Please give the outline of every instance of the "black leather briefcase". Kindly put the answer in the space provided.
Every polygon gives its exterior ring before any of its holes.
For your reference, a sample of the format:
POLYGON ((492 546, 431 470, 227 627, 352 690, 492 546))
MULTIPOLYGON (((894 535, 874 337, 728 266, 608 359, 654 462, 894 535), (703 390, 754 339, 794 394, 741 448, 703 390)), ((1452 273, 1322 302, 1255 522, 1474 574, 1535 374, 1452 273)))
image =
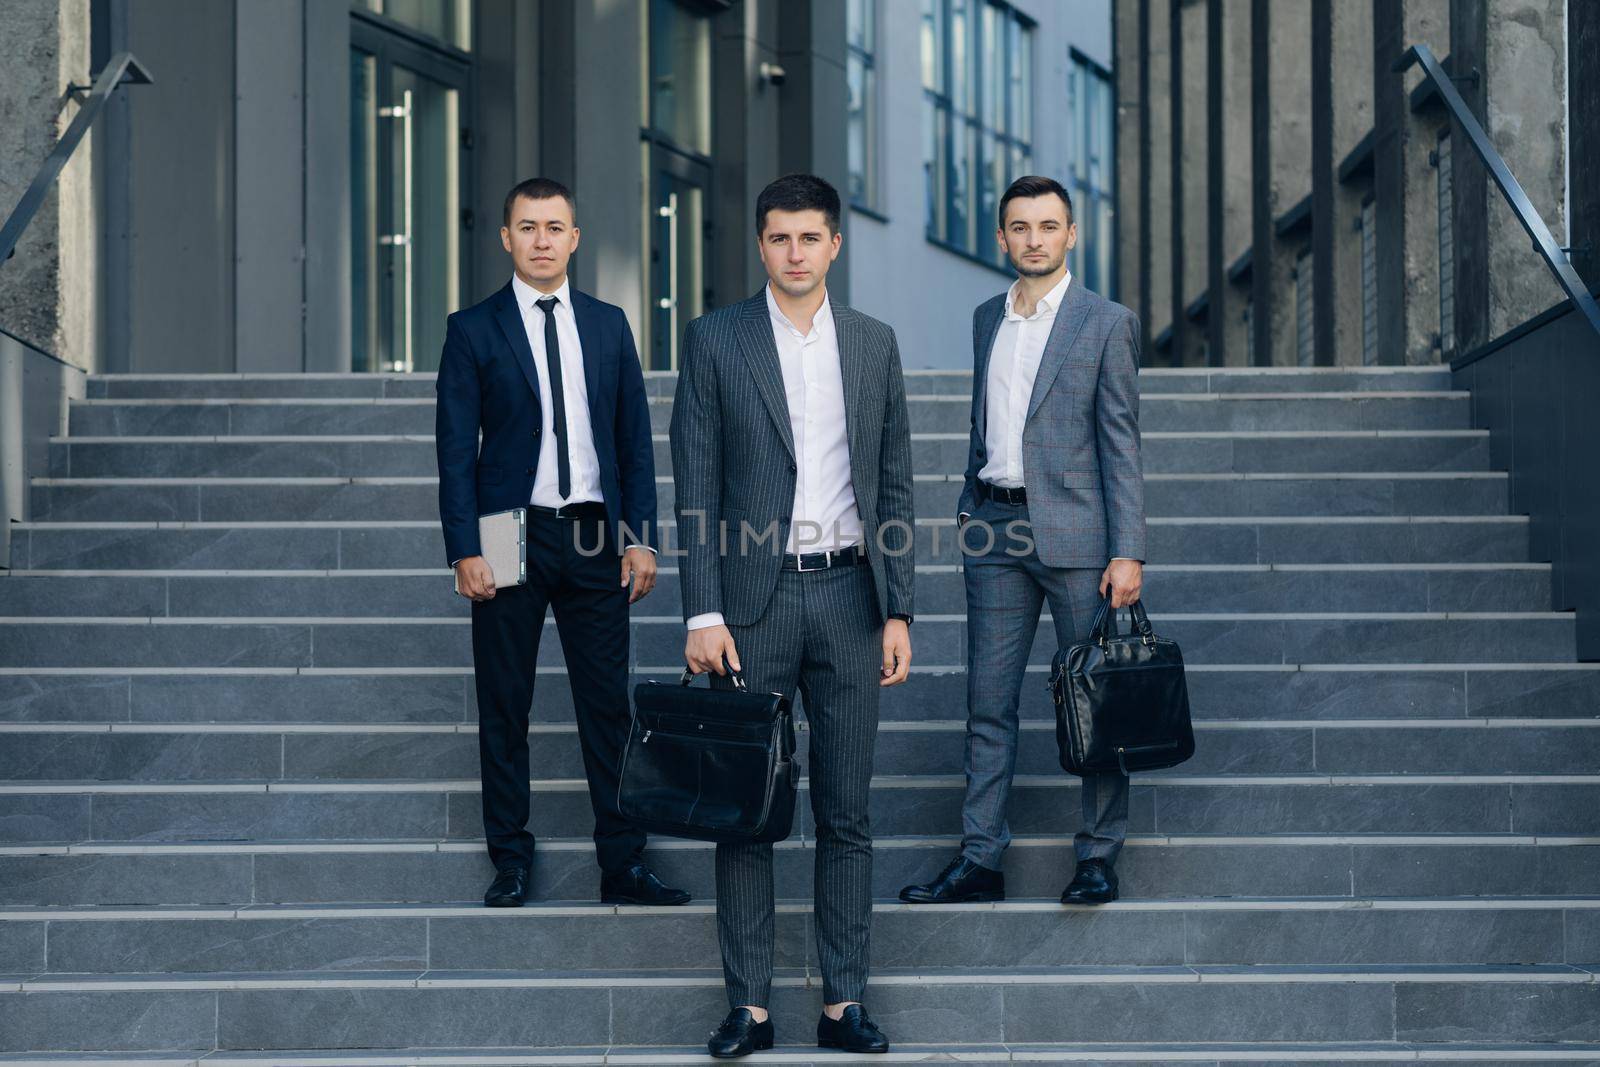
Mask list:
POLYGON ((1195 747, 1181 651, 1175 641, 1155 635, 1140 601, 1129 606, 1134 629, 1125 635, 1119 633, 1115 614, 1106 598, 1095 616, 1088 639, 1055 653, 1049 683, 1055 706, 1061 766, 1076 775, 1120 770, 1124 773, 1172 767, 1192 757, 1195 747))
POLYGON ((741 674, 733 674, 735 689, 690 689, 693 674, 686 668, 679 686, 649 682, 635 686, 632 726, 622 761, 617 803, 623 817, 648 832, 715 842, 778 842, 790 836, 800 775, 794 761, 795 737, 789 700, 780 694, 750 692, 741 674))

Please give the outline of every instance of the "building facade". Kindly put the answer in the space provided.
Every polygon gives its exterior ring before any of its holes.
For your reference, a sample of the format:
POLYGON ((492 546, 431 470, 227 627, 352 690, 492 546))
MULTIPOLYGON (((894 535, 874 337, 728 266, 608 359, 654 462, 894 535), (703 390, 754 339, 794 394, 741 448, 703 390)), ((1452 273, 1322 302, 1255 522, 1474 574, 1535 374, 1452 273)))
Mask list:
POLYGON ((1420 43, 1434 51, 1576 269, 1591 287, 1600 283, 1600 199, 1593 162, 1600 149, 1600 10, 1564 0, 1120 0, 1116 5, 1118 128, 1119 264, 1124 300, 1142 314, 1154 363, 1195 365, 1426 364, 1459 358, 1566 298, 1421 70, 1393 71, 1406 49, 1420 43))
POLYGON ((359 0, 75 0, 8 7, 13 40, 45 40, 54 54, 16 50, 11 95, 32 122, 5 135, 12 202, 76 107, 65 89, 127 50, 155 81, 118 91, 17 255, 30 268, 0 276, 0 324, 77 365, 106 373, 428 371, 436 364, 446 314, 497 289, 509 274, 498 236, 503 192, 522 177, 544 173, 576 189, 582 241, 573 269, 575 283, 627 309, 648 368, 672 369, 683 324, 705 309, 749 295, 762 278, 752 236, 755 193, 782 172, 821 173, 846 193, 845 248, 829 280, 835 295, 897 326, 907 367, 965 367, 970 308, 1009 282, 993 241, 995 204, 1006 183, 1025 170, 1059 175, 1077 191, 1083 245, 1073 268, 1092 287, 1116 296, 1112 265, 1111 24, 1109 0, 1065 4, 1039 0, 359 0))

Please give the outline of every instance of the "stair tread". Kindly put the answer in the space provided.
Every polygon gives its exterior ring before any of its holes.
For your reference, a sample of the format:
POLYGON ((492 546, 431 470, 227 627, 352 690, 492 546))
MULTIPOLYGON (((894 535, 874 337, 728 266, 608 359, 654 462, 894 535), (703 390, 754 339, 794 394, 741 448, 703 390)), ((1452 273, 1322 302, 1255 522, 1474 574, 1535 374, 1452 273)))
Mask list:
MULTIPOLYGON (((872 985, 943 985, 1082 984, 1134 982, 1166 984, 1216 983, 1443 982, 1557 982, 1565 984, 1600 984, 1600 969, 1563 964, 1486 965, 1189 965, 1063 965, 1044 968, 875 968, 868 982, 872 985)), ((274 971, 26 973, 0 977, 0 992, 53 988, 98 989, 126 986, 133 989, 410 987, 443 986, 723 986, 721 966, 702 968, 564 970, 560 969, 452 970, 438 969, 274 971)), ((795 987, 821 983, 802 968, 775 968, 774 986, 795 987)))
MULTIPOLYGON (((678 906, 648 907, 604 904, 586 900, 533 900, 519 908, 487 908, 478 900, 429 903, 403 902, 349 903, 336 902, 221 905, 184 905, 0 906, 0 921, 104 921, 113 919, 154 921, 300 919, 369 917, 480 918, 486 921, 540 921, 609 918, 668 918, 715 913, 712 901, 697 901, 678 906)), ((1051 898, 1008 899, 1004 901, 946 905, 915 905, 892 900, 873 901, 874 912, 908 914, 943 923, 953 916, 972 913, 1022 914, 1040 912, 1246 912, 1600 910, 1600 895, 1538 897, 1518 896, 1452 897, 1291 897, 1122 899, 1105 904, 1068 907, 1051 898)), ((809 913, 813 903, 806 898, 777 899, 779 913, 809 913)))

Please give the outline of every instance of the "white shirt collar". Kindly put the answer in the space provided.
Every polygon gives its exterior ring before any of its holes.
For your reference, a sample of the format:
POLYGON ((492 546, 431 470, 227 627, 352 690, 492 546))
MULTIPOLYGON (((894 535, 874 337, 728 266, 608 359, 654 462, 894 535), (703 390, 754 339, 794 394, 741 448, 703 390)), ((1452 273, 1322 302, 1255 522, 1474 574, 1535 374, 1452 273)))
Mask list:
MULTIPOLYGON (((1072 279, 1070 269, 1065 272, 1062 279, 1044 296, 1039 300, 1034 314, 1027 318, 1036 318, 1045 313, 1058 310, 1072 279)), ((1006 319, 1014 317, 1013 304, 1020 283, 1020 279, 1007 290, 1004 312, 1006 319)))
POLYGON ((518 306, 524 314, 536 309, 536 302, 548 295, 557 297, 562 305, 572 311, 571 302, 570 277, 565 277, 559 289, 550 294, 545 294, 523 281, 518 275, 513 274, 512 285, 518 306))
MULTIPOLYGON (((770 281, 764 288, 769 316, 774 324, 782 327, 802 338, 809 336, 801 333, 796 325, 791 322, 776 302, 770 281)), ((812 326, 813 333, 819 332, 825 324, 831 321, 831 302, 826 290, 824 288, 824 300, 813 317, 812 326)))

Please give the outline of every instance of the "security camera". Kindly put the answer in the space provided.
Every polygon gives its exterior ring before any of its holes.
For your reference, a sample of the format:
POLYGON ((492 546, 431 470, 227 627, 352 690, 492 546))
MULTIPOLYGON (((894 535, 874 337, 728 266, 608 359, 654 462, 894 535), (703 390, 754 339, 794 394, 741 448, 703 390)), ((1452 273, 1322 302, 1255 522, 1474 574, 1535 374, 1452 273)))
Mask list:
POLYGON ((760 78, 775 87, 782 86, 786 79, 786 72, 783 67, 775 63, 767 62, 761 62, 759 69, 760 78))

